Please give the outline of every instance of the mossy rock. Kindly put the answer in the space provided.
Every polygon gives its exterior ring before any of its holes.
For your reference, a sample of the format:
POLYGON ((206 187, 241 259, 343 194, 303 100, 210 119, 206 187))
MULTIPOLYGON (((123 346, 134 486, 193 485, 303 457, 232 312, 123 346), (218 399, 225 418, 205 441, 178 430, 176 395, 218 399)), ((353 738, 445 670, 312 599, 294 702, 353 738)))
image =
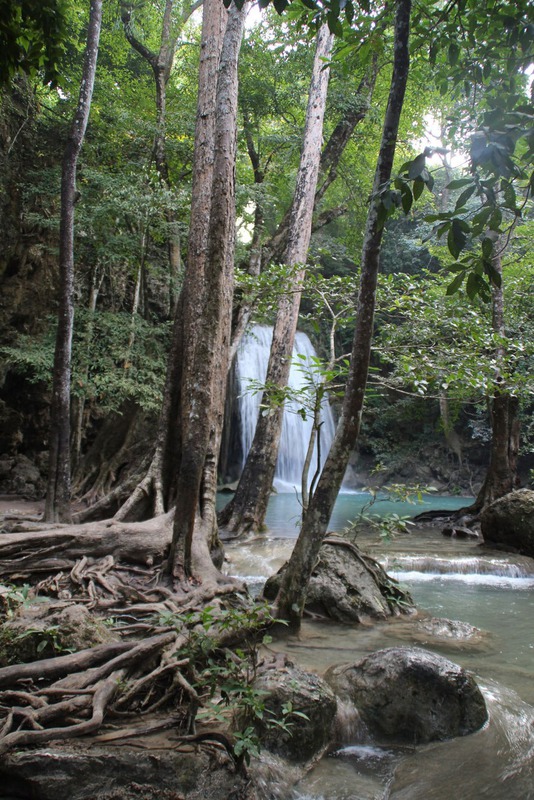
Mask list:
POLYGON ((71 652, 75 652, 118 639, 99 618, 93 617, 85 606, 74 604, 58 608, 45 599, 43 602, 20 606, 12 617, 0 627, 0 667, 18 663, 29 663, 37 660, 71 652))

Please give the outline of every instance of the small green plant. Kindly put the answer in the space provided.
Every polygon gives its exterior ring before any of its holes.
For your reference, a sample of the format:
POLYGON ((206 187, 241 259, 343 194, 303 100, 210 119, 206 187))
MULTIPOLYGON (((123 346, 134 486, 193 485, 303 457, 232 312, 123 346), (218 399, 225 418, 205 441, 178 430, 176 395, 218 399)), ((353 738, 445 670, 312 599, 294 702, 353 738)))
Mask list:
POLYGON ((45 628, 29 628, 20 633, 15 637, 15 641, 22 641, 31 637, 38 639, 35 651, 38 656, 44 655, 47 650, 53 656, 63 654, 72 653, 73 649, 64 646, 62 642, 61 628, 57 625, 53 625, 45 628))
POLYGON ((17 608, 29 603, 30 587, 27 583, 20 587, 10 584, 0 584, 0 614, 4 614, 6 618, 11 618, 14 614, 17 608))
MULTIPOLYGON (((386 514, 370 513, 370 509, 380 502, 400 502, 414 504, 423 502, 423 494, 434 491, 433 487, 428 487, 417 484, 411 485, 392 483, 377 489, 373 487, 363 489, 370 494, 370 499, 362 508, 357 518, 344 529, 344 534, 350 538, 354 538, 363 530, 370 530, 376 533, 385 541, 389 541, 397 535, 409 532, 409 527, 414 525, 410 515, 400 515, 394 512, 386 514)), ((379 465, 375 471, 381 470, 379 465)))
POLYGON ((250 762, 251 757, 260 757, 260 747, 258 738, 254 728, 252 726, 248 726, 243 731, 239 731, 234 734, 235 743, 234 744, 234 753, 238 759, 242 758, 248 766, 250 762))
POLYGON ((217 721, 224 726, 231 724, 234 731, 234 753, 238 762, 246 764, 260 752, 260 742, 255 723, 289 730, 291 723, 290 717, 302 716, 288 704, 276 714, 265 707, 267 693, 254 687, 260 655, 260 646, 269 644, 272 640, 264 630, 277 621, 272 616, 267 603, 257 603, 250 607, 235 607, 221 608, 209 605, 200 610, 180 614, 166 613, 158 616, 158 623, 187 633, 187 640, 176 655, 189 661, 183 673, 198 696, 198 706, 190 709, 193 720, 217 721), (236 636, 239 640, 239 646, 228 646, 236 636))

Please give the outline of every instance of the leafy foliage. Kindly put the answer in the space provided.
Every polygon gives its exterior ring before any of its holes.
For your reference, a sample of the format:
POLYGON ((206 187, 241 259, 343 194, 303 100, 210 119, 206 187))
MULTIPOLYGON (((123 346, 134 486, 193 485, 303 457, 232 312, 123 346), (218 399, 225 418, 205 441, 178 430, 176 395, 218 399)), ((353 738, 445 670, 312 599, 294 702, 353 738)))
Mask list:
POLYGON ((463 292, 454 297, 445 293, 447 277, 430 275, 413 278, 404 275, 388 276, 381 281, 381 322, 375 347, 390 371, 386 381, 389 385, 410 390, 419 395, 438 397, 442 394, 468 402, 493 396, 495 390, 496 352, 501 348, 505 348, 506 358, 499 367, 501 376, 512 393, 528 398, 534 390, 530 365, 534 352, 529 326, 524 324, 525 303, 529 303, 532 279, 528 272, 513 266, 505 269, 507 325, 510 336, 503 337, 493 330, 489 308, 478 298, 471 299, 463 292))
POLYGON ((63 51, 62 41, 65 33, 66 21, 66 0, 20 0, 16 2, 9 0, 0 0, 0 85, 5 84, 19 71, 33 76, 40 72, 44 82, 56 84, 59 78, 58 67, 63 51))
MULTIPOLYGON (((125 313, 100 312, 90 315, 82 310, 78 310, 73 345, 73 360, 72 393, 90 402, 96 403, 100 412, 119 411, 125 402, 133 401, 146 411, 155 412, 159 410, 164 379, 169 330, 168 324, 152 325, 138 316, 134 318, 125 313), (90 323, 91 329, 90 341, 86 337, 86 328, 90 323)), ((12 369, 25 376, 30 383, 51 382, 55 336, 53 321, 41 339, 31 336, 20 336, 16 345, 6 346, 0 350, 12 369)))

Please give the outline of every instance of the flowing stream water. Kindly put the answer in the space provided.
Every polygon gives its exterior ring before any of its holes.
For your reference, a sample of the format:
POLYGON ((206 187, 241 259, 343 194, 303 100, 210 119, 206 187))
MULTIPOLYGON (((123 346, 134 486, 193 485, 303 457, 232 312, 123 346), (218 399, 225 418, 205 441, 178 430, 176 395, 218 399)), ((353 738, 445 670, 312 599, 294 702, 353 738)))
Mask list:
MULTIPOLYGON (((476 637, 427 634, 418 630, 411 619, 403 618, 368 626, 348 627, 332 623, 304 622, 300 635, 272 645, 303 667, 321 673, 332 664, 355 662, 376 649, 401 644, 415 645, 433 650, 473 671, 482 689, 491 715, 488 724, 478 733, 446 742, 411 748, 396 748, 377 741, 349 739, 344 746, 324 759, 293 789, 276 782, 266 786, 266 796, 283 800, 500 800, 534 800, 534 560, 490 551, 475 541, 444 538, 438 528, 418 528, 387 543, 365 536, 359 545, 382 562, 390 574, 409 589, 419 609, 431 616, 459 620, 481 629, 476 637)), ((277 494, 270 499, 266 534, 227 544, 227 572, 244 577, 254 590, 288 558, 298 531, 299 506, 294 494, 277 494)), ((332 530, 340 530, 359 513, 369 496, 356 493, 340 495, 330 525, 332 530)), ((425 507, 458 508, 466 503, 466 498, 425 498, 425 507)), ((421 509, 403 504, 379 504, 375 509, 413 515, 421 509)))

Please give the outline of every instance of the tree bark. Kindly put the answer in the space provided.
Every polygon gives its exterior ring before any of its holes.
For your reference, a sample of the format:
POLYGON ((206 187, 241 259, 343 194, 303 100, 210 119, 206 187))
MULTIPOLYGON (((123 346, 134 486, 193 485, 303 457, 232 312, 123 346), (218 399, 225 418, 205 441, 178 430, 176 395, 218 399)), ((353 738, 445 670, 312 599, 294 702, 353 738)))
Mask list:
MULTIPOLYGON (((166 0, 160 40, 159 52, 153 52, 135 36, 131 24, 131 8, 124 3, 121 8, 121 17, 126 37, 131 46, 148 62, 153 72, 155 84, 156 122, 153 149, 153 157, 160 179, 168 188, 172 187, 166 152, 166 125, 167 85, 171 72, 178 35, 191 15, 201 4, 201 0, 194 1, 182 11, 179 22, 173 26, 173 14, 174 0, 166 0)), ((175 310, 176 300, 175 296, 178 277, 181 267, 180 238, 176 214, 170 209, 166 209, 165 216, 168 228, 167 243, 169 263, 169 304, 171 315, 175 310)))
MULTIPOLYGON (((178 581, 190 576, 202 582, 217 581, 219 574, 211 560, 209 546, 217 525, 215 513, 218 453, 221 438, 230 345, 235 239, 235 174, 237 117, 238 59, 244 26, 245 11, 232 5, 228 12, 228 20, 222 43, 216 91, 213 166, 209 162, 210 151, 206 151, 202 130, 205 120, 199 119, 199 163, 208 165, 198 177, 208 213, 194 221, 189 245, 188 266, 183 291, 183 328, 182 395, 180 411, 181 433, 181 457, 177 480, 176 508, 169 564, 169 571, 178 581)), ((215 13, 219 13, 219 3, 215 0, 215 13)))
MULTIPOLYGON (((312 228, 313 203, 317 184, 329 74, 325 61, 331 52, 333 37, 325 24, 318 32, 314 64, 310 88, 301 157, 290 217, 284 260, 288 265, 303 265, 296 272, 287 293, 281 298, 276 317, 266 380, 267 384, 282 387, 287 384, 298 318, 304 271, 312 228)), ((240 533, 253 529, 262 529, 275 471, 283 417, 283 406, 271 403, 268 391, 263 396, 262 405, 268 405, 268 411, 259 417, 252 445, 234 497, 219 516, 220 523, 229 530, 240 533)))
MULTIPOLYGON (((498 347, 495 356, 497 364, 494 385, 494 394, 490 401, 491 438, 490 459, 485 479, 473 505, 467 509, 462 509, 462 513, 480 514, 485 507, 495 500, 510 492, 518 486, 517 463, 520 436, 519 419, 519 400, 508 392, 498 365, 503 363, 506 357, 506 349, 504 343, 498 347)), ((504 294, 502 284, 498 286, 494 285, 492 289, 492 326, 495 333, 504 341, 506 334, 504 310, 504 294)), ((493 266, 502 278, 502 250, 498 250, 501 243, 497 242, 495 246, 496 252, 492 260, 493 266)))
POLYGON ((45 507, 45 520, 50 521, 64 521, 70 518, 71 483, 70 454, 70 399, 71 357, 74 309, 74 208, 76 196, 76 172, 78 158, 84 138, 90 111, 96 68, 102 16, 102 0, 91 0, 88 32, 78 104, 63 157, 61 189, 61 208, 59 242, 60 295, 52 390, 47 496, 45 507))
POLYGON ((276 616, 287 620, 295 627, 299 627, 310 577, 324 537, 350 455, 356 444, 359 434, 370 360, 379 259, 383 230, 379 217, 380 192, 390 179, 392 170, 400 119, 409 72, 409 37, 411 0, 396 0, 394 61, 388 101, 363 244, 356 324, 353 341, 350 371, 340 419, 334 440, 316 489, 304 514, 300 533, 283 578, 276 602, 276 616))
MULTIPOLYGON (((334 182, 337 176, 337 169, 344 151, 352 136, 357 125, 364 120, 369 110, 378 74, 378 60, 375 56, 368 71, 360 82, 355 94, 360 100, 357 106, 349 109, 337 124, 322 151, 319 169, 319 173, 313 205, 315 211, 330 185, 334 182)), ((261 256, 262 264, 281 259, 287 243, 291 213, 291 208, 286 213, 275 232, 263 248, 261 256)), ((324 211, 317 219, 313 227, 314 231, 346 212, 346 206, 341 206, 334 209, 324 211)))
MULTIPOLYGON (((227 15, 222 3, 213 1, 203 3, 203 19, 200 51, 199 82, 196 123, 191 214, 188 248, 189 253, 184 281, 189 286, 193 297, 202 291, 207 230, 209 218, 215 131, 215 106, 218 68, 227 15), (196 259, 192 267, 193 253, 196 259)), ((146 474, 114 516, 116 520, 134 519, 144 515, 148 507, 148 515, 158 516, 171 508, 176 496, 176 482, 181 456, 180 416, 183 350, 185 341, 192 347, 193 326, 184 322, 184 294, 182 290, 173 310, 173 330, 167 365, 165 384, 154 453, 146 474)), ((157 76, 167 74, 157 67, 158 58, 170 73, 171 62, 167 61, 172 48, 168 45, 162 48, 169 22, 165 22, 162 33, 162 44, 159 55, 151 52, 128 31, 129 41, 152 65, 158 86, 157 76)), ((168 176, 165 160, 161 160, 161 140, 155 152, 162 171, 159 175, 168 176)), ((123 24, 129 27, 129 16, 123 16, 123 24)), ((172 2, 166 1, 166 19, 172 2)), ((191 12, 199 6, 198 2, 190 6, 191 12)), ((157 125, 160 135, 162 129, 160 120, 157 125)))

